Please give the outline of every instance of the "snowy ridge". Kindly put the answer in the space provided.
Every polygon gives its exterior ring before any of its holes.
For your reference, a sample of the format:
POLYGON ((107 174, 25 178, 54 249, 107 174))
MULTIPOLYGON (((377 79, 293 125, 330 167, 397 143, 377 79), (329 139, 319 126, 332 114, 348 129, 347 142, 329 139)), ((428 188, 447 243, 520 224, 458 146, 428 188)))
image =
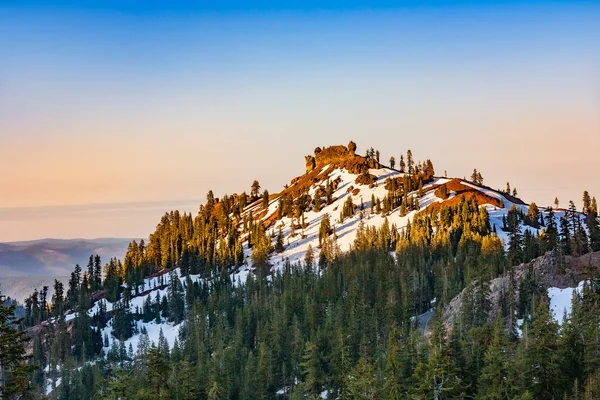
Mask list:
MULTIPOLYGON (((405 174, 399 171, 388 168, 369 169, 368 173, 378 178, 373 185, 356 184, 359 175, 348 172, 345 168, 331 168, 331 164, 319 167, 319 173, 324 175, 320 181, 311 183, 307 193, 312 197, 327 180, 340 181, 332 196, 334 200, 330 205, 324 204, 319 213, 312 210, 304 213, 305 228, 293 231, 291 218, 284 217, 270 226, 267 231, 273 244, 280 228, 284 239, 284 250, 280 253, 271 253, 269 260, 273 272, 281 270, 286 261, 293 263, 303 262, 309 246, 313 249, 315 259, 318 255, 320 222, 329 213, 332 226, 335 230, 339 247, 343 253, 351 250, 357 234, 357 229, 362 221, 365 227, 381 227, 387 218, 390 227, 394 226, 401 232, 413 218, 433 204, 453 200, 457 194, 450 190, 446 200, 437 196, 435 188, 453 180, 441 177, 434 178, 422 188, 424 195, 418 198, 419 210, 412 210, 402 217, 399 206, 386 215, 373 213, 371 201, 372 196, 381 200, 388 194, 386 183, 389 179, 402 178, 405 174), (350 197, 358 208, 355 214, 340 221, 339 215, 344 203, 350 197)), ((526 213, 530 209, 526 205, 514 203, 502 193, 458 178, 460 184, 499 201, 503 208, 493 204, 479 204, 488 211, 491 227, 508 247, 508 234, 503 231, 503 221, 512 205, 526 213)), ((136 352, 140 339, 142 330, 147 331, 149 341, 157 343, 161 331, 171 348, 178 336, 180 325, 175 325, 162 319, 160 323, 135 321, 137 334, 124 342, 127 349, 130 345, 136 352)), ((142 295, 131 294, 130 311, 141 310, 149 297, 153 301, 157 295, 161 297, 167 295, 168 287, 164 287, 168 280, 168 276, 164 273, 161 277, 146 278, 140 292, 148 292, 142 295)), ((271 198, 266 210, 258 200, 246 207, 244 214, 263 215, 259 218, 264 222, 274 217, 278 211, 280 194, 271 198)), ((251 256, 252 251, 244 240, 243 247, 245 261, 243 266, 231 272, 230 276, 234 285, 244 284, 247 278, 253 271, 251 256)), ((90 316, 100 311, 100 302, 104 302, 103 307, 107 312, 113 310, 113 304, 105 300, 98 300, 88 312, 90 316)), ((109 345, 104 347, 105 356, 115 339, 111 336, 112 318, 101 333, 109 338, 109 345)), ((522 232, 529 230, 534 234, 539 233, 539 229, 522 224, 521 228, 522 232)), ((563 302, 557 300, 555 314, 562 319, 562 310, 558 313, 558 308, 564 308, 563 302)), ((554 217, 556 224, 566 212, 556 211, 554 217)), ((198 275, 190 275, 191 282, 201 282, 203 278, 198 275)), ((186 280, 176 268, 176 273, 185 288, 186 280)), ((548 213, 540 208, 540 212, 547 221, 548 213)), ((417 191, 412 191, 409 196, 417 196, 417 191)), ((73 319, 77 315, 71 314, 66 318, 73 319)), ((556 299, 562 298, 562 294, 556 294, 556 299)))

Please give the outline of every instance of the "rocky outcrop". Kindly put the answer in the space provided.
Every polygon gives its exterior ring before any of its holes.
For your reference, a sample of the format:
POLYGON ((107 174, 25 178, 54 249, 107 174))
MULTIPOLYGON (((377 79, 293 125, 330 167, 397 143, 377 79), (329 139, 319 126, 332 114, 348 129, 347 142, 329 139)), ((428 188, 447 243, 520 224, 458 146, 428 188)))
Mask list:
POLYGON ((357 147, 356 143, 352 141, 350 141, 348 145, 348 150, 352 153, 350 154, 354 155, 357 147))
POLYGON ((316 161, 314 156, 307 155, 306 157, 305 155, 306 169, 306 173, 310 173, 312 171, 316 168, 316 161))
POLYGON ((372 185, 376 180, 377 182, 377 177, 367 172, 360 174, 357 178, 356 177, 355 183, 361 185, 365 185, 369 186, 372 185))
POLYGON ((355 157, 355 154, 349 151, 345 146, 341 145, 337 145, 323 148, 317 147, 314 152, 315 157, 317 166, 322 166, 334 163, 343 162, 351 158, 355 157))
MULTIPOLYGON (((545 288, 552 287, 563 288, 574 287, 581 281, 597 273, 600 269, 600 252, 589 253, 579 257, 566 256, 563 260, 557 252, 547 252, 546 254, 529 262, 515 267, 515 279, 517 288, 520 281, 524 279, 527 272, 532 269, 541 286, 545 288)), ((509 276, 502 276, 489 281, 491 312, 487 319, 492 323, 496 318, 501 293, 509 287, 509 276)), ((460 313, 466 288, 445 306, 442 314, 445 326, 450 330, 455 319, 460 313)))

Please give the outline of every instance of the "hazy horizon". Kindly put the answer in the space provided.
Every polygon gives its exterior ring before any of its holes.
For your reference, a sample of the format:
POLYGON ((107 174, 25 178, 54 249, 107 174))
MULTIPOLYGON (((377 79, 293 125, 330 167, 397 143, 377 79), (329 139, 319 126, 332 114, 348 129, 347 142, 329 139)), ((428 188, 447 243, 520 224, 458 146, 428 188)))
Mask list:
POLYGON ((468 177, 476 167, 489 187, 504 188, 508 180, 524 201, 547 206, 558 196, 562 206, 573 200, 579 209, 583 190, 600 197, 597 157, 600 137, 600 4, 577 2, 454 1, 407 2, 400 6, 378 1, 366 7, 359 2, 288 3, 285 7, 262 1, 250 6, 236 1, 214 5, 158 2, 51 2, 29 1, 0 5, 0 170, 0 241, 85 237, 148 237, 163 214, 173 208, 195 213, 211 188, 217 197, 249 189, 254 178, 273 194, 304 170, 304 157, 316 147, 357 142, 359 155, 369 146, 380 150, 383 163, 411 149, 417 160, 432 159, 438 175, 468 177))

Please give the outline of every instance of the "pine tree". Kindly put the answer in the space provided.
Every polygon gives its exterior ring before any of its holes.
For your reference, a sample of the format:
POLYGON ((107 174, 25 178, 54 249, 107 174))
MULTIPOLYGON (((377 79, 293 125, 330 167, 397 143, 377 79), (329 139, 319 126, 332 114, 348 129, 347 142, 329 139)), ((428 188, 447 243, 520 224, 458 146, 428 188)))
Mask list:
POLYGON ((587 218, 587 225, 589 233, 589 246, 592 251, 600 251, 600 224, 599 224, 597 211, 591 206, 591 210, 587 218))
POLYGON ((471 181, 476 184, 478 183, 478 173, 477 169, 474 169, 472 174, 471 177, 471 181))
POLYGON ((89 285, 90 290, 92 291, 96 290, 95 287, 95 282, 94 275, 95 277, 94 266, 94 256, 90 254, 89 261, 87 267, 87 274, 89 285))
POLYGON ((260 189, 261 187, 258 181, 259 180, 254 180, 251 186, 251 190, 250 194, 253 199, 257 199, 259 196, 260 189))
POLYGON ((535 202, 532 202, 529 206, 527 215, 529 223, 533 225, 534 226, 539 226, 539 214, 540 216, 539 210, 535 202))
POLYGON ((207 399, 210 400, 221 400, 225 398, 225 393, 224 389, 220 386, 216 380, 215 380, 210 387, 207 399))
POLYGON ((10 399, 31 398, 33 391, 32 384, 29 380, 30 373, 37 368, 32 365, 27 365, 30 357, 26 355, 25 345, 28 343, 27 332, 23 331, 18 331, 16 328, 23 320, 15 318, 16 305, 5 306, 5 296, 0 296, 0 398, 5 399, 10 399))
POLYGON ((484 361, 485 365, 480 374, 478 385, 478 393, 477 398, 481 399, 500 400, 513 398, 513 385, 510 379, 510 371, 511 367, 510 363, 511 351, 508 338, 505 332, 502 320, 498 318, 494 327, 493 339, 485 353, 484 361))
POLYGON ((378 386, 373 365, 365 358, 361 357, 356 365, 349 374, 346 387, 344 389, 343 397, 349 400, 373 400, 378 399, 378 386))
POLYGON ((402 155, 400 155, 399 167, 400 171, 401 172, 405 172, 406 165, 404 160, 404 156, 402 155))
POLYGON ((149 386, 156 398, 162 398, 162 393, 166 392, 169 388, 168 383, 168 362, 159 348, 153 342, 147 352, 147 373, 149 386))
POLYGON ((312 268, 314 264, 314 254, 312 246, 310 243, 305 253, 304 260, 305 268, 308 270, 312 269, 312 268))
POLYGON ((314 195, 314 211, 318 213, 319 212, 321 211, 322 205, 322 201, 321 196, 319 190, 317 190, 314 195))
POLYGON ((319 350, 316 344, 307 341, 300 365, 303 375, 303 381, 299 388, 303 394, 310 396, 312 395, 316 396, 321 392, 323 383, 323 374, 321 362, 321 355, 319 354, 319 350))
POLYGON ((284 247, 283 236, 281 228, 279 228, 276 241, 275 246, 274 248, 275 252, 280 253, 284 251, 284 247))
POLYGON ((67 292, 67 305, 68 309, 73 310, 78 305, 81 281, 81 267, 77 263, 74 270, 71 274, 69 282, 69 286, 67 292))
POLYGON ((265 342, 261 342, 258 347, 258 358, 256 378, 257 382, 257 397, 261 399, 269 399, 273 394, 272 378, 271 353, 265 342))
POLYGON ((584 191, 583 194, 583 206, 582 211, 585 215, 589 215, 591 211, 591 198, 588 192, 589 191, 584 191))
POLYGON ((525 375, 527 379, 526 384, 534 398, 541 399, 550 399, 562 393, 561 388, 562 378, 559 363, 557 348, 558 334, 557 335, 558 327, 555 321, 553 321, 550 309, 546 300, 543 297, 536 310, 528 337, 528 344, 525 354, 525 375))
POLYGON ((183 320, 185 309, 185 304, 183 287, 179 278, 176 272, 174 271, 169 273, 170 282, 169 280, 168 292, 169 320, 177 324, 183 320))
POLYGON ((462 381, 447 344, 445 329, 440 317, 436 315, 431 342, 431 348, 428 361, 427 363, 421 363, 415 368, 414 377, 417 383, 413 390, 413 395, 418 398, 431 398, 437 400, 449 398, 460 398, 463 392, 462 381))
POLYGON ((319 237, 318 235, 319 242, 319 246, 322 246, 323 240, 326 240, 332 232, 332 231, 329 213, 325 213, 321 220, 319 230, 319 237))
POLYGON ((102 286, 102 268, 101 259, 99 255, 94 256, 94 276, 93 274, 94 282, 94 287, 93 291, 95 290, 99 290, 102 286))
POLYGON ((62 282, 56 279, 54 281, 54 293, 52 297, 52 311, 55 318, 57 318, 64 315, 64 290, 62 282))
POLYGON ((386 399, 391 400, 399 400, 404 398, 404 395, 402 391, 402 374, 400 338, 400 334, 397 327, 393 326, 389 336, 385 373, 385 384, 384 386, 386 399))
POLYGON ((508 259, 511 265, 518 265, 522 260, 522 248, 523 242, 522 235, 520 229, 520 216, 517 208, 513 205, 510 209, 506 218, 507 224, 507 228, 509 235, 509 240, 508 259))

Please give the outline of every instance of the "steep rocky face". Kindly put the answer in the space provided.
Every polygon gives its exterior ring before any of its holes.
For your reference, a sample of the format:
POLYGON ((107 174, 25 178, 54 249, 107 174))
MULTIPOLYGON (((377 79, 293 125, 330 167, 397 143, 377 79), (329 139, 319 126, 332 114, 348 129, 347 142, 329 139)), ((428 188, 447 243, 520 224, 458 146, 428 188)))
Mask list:
POLYGON ((307 173, 318 167, 322 167, 326 165, 330 165, 346 169, 349 173, 359 174, 372 169, 378 169, 383 167, 376 159, 359 156, 355 153, 356 145, 351 141, 347 147, 342 145, 331 146, 323 148, 317 147, 314 152, 314 157, 306 156, 306 163, 307 173))
MULTIPOLYGON (((525 277, 530 268, 537 278, 539 283, 545 290, 550 287, 563 288, 575 287, 581 281, 597 273, 600 269, 600 252, 589 253, 579 257, 565 256, 563 261, 557 252, 550 252, 532 261, 515 267, 515 275, 516 287, 525 277)), ((488 318, 489 322, 493 322, 496 318, 496 312, 499 308, 500 294, 509 287, 509 276, 502 276, 489 281, 491 312, 488 318)), ((453 322, 460 312, 463 302, 463 298, 467 289, 465 289, 460 293, 443 309, 443 320, 448 329, 452 328, 453 322)))
POLYGON ((311 172, 315 169, 316 165, 316 161, 314 156, 307 155, 306 157, 305 155, 306 169, 306 173, 310 173, 311 172))

